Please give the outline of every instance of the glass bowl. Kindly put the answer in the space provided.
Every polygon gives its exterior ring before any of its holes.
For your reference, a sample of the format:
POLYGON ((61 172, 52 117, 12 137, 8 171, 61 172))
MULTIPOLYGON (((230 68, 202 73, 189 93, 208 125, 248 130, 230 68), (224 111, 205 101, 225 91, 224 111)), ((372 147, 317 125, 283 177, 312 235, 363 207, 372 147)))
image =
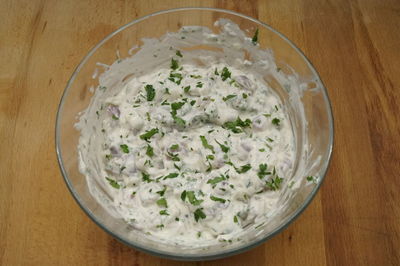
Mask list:
POLYGON ((107 36, 88 53, 77 67, 67 84, 59 105, 56 124, 56 151, 61 172, 72 195, 83 210, 94 222, 111 235, 125 244, 148 253, 167 258, 183 260, 201 260, 221 258, 245 251, 266 241, 289 225, 309 204, 317 192, 325 176, 330 161, 333 144, 333 119, 330 104, 326 90, 321 81, 318 74, 304 54, 287 38, 266 24, 255 19, 232 11, 210 8, 180 8, 158 12, 132 21, 107 36), (132 53, 131 47, 142 45, 142 38, 159 38, 167 32, 176 32, 183 26, 189 25, 204 26, 217 31, 213 23, 220 18, 228 19, 237 24, 251 38, 257 28, 259 30, 258 41, 261 48, 272 51, 277 67, 284 75, 300 82, 301 86, 290 89, 299 91, 299 100, 296 104, 290 99, 287 88, 275 80, 264 79, 280 97, 289 114, 295 137, 297 150, 295 167, 293 175, 289 180, 296 180, 296 188, 282 194, 290 202, 284 210, 268 222, 248 233, 245 241, 232 243, 223 243, 205 248, 190 248, 161 244, 156 241, 132 233, 132 229, 121 219, 114 218, 92 197, 88 189, 86 178, 79 171, 77 146, 80 134, 74 126, 77 121, 78 114, 88 106, 92 95, 92 88, 98 87, 98 81, 94 76, 102 64, 110 65, 117 60, 129 57, 132 53))

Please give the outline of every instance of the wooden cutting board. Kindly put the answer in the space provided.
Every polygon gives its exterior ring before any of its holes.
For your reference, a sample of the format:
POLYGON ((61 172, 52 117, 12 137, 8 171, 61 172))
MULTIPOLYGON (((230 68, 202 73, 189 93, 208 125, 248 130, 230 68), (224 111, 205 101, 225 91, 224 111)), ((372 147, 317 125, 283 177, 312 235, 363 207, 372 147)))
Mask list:
POLYGON ((316 1, 306 0, 188 1, 71 0, 67 1, 0 0, 0 255, 0 265, 269 265, 400 265, 400 33, 400 2, 396 0, 357 0, 316 1), (300 47, 315 65, 328 89, 332 103, 335 121, 335 146, 331 166, 322 188, 306 211, 284 231, 266 243, 245 253, 217 261, 193 263, 178 262, 157 258, 132 249, 118 242, 95 225, 80 209, 65 186, 57 164, 54 143, 55 115, 62 92, 75 67, 92 46, 118 27, 138 17, 160 10, 184 6, 201 6, 225 8, 258 18, 280 31, 300 47))

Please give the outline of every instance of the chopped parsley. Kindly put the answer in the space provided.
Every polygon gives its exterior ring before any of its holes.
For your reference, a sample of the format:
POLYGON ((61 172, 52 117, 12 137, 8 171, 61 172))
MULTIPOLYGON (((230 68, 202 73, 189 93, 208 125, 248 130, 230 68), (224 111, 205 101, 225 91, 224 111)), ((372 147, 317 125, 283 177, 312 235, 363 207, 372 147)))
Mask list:
POLYGON ((227 202, 226 201, 225 199, 217 197, 211 195, 210 198, 211 200, 223 203, 227 202))
POLYGON ((152 129, 141 135, 140 134, 140 139, 144 140, 148 142, 151 137, 158 133, 159 133, 159 132, 158 128, 154 128, 152 129))
POLYGON ((224 100, 222 101, 227 101, 233 98, 237 97, 237 95, 233 94, 229 94, 231 95, 228 95, 222 98, 224 100))
POLYGON ((167 187, 165 185, 163 189, 163 190, 155 192, 158 194, 162 197, 163 197, 166 191, 167 187))
POLYGON ((199 208, 195 210, 194 215, 195 220, 197 223, 199 219, 205 219, 206 217, 206 216, 202 210, 203 210, 203 208, 199 208))
POLYGON ((210 178, 207 182, 207 184, 216 185, 216 184, 225 180, 226 180, 226 177, 224 175, 220 175, 222 176, 215 177, 211 179, 210 178))
POLYGON ((120 187, 121 186, 117 183, 118 182, 114 180, 107 177, 106 178, 106 179, 112 187, 115 187, 113 188, 119 189, 120 187))
POLYGON ((170 149, 173 150, 178 150, 179 148, 179 144, 174 144, 170 146, 170 149))
POLYGON ((147 145, 146 154, 147 156, 152 157, 154 156, 154 152, 153 148, 149 145, 147 145))
POLYGON ((118 117, 114 115, 112 115, 112 119, 115 120, 119 120, 119 117, 118 117))
POLYGON ((177 112, 177 110, 181 109, 182 107, 185 103, 186 102, 173 102, 175 103, 171 103, 171 111, 172 109, 171 114, 174 116, 176 116, 177 112))
POLYGON ((220 143, 216 140, 215 140, 220 147, 223 152, 226 153, 231 149, 229 147, 224 145, 220 143))
POLYGON ((249 164, 245 164, 247 165, 244 165, 239 168, 237 168, 235 167, 236 172, 240 174, 243 173, 245 173, 251 169, 251 165, 249 164))
POLYGON ((155 90, 153 86, 148 84, 148 85, 145 86, 146 93, 146 97, 147 101, 152 101, 154 99, 155 95, 155 90))
POLYGON ((190 75, 191 78, 197 79, 202 78, 200 75, 190 75))
POLYGON ((177 70, 179 67, 178 61, 173 58, 171 58, 171 66, 170 66, 172 70, 177 70))
POLYGON ((177 56, 182 57, 183 57, 180 51, 178 50, 177 49, 176 54, 177 56))
POLYGON ((187 93, 189 92, 191 87, 189 86, 191 85, 184 87, 184 92, 187 93))
POLYGON ((227 67, 224 67, 221 73, 221 77, 223 81, 224 81, 229 78, 231 78, 231 72, 229 71, 227 67))
POLYGON ((210 154, 211 155, 207 155, 206 158, 208 160, 214 160, 215 159, 214 155, 210 154))
POLYGON ((258 39, 259 29, 257 28, 252 38, 252 42, 255 46, 258 42, 258 39))
POLYGON ((185 190, 181 193, 181 197, 182 201, 185 201, 186 197, 186 190, 185 190))
POLYGON ((125 153, 129 153, 129 149, 127 145, 125 144, 121 144, 120 146, 121 150, 125 153))
POLYGON ((167 211, 168 210, 162 210, 158 213, 161 215, 169 215, 167 211))
POLYGON ((273 118, 272 120, 272 124, 276 125, 277 126, 281 125, 280 124, 280 119, 276 118, 273 118))
POLYGON ((267 164, 260 164, 259 166, 259 170, 257 174, 260 179, 264 178, 266 175, 270 175, 271 173, 272 172, 268 172, 267 169, 268 168, 267 164))
POLYGON ((166 208, 168 207, 167 202, 165 198, 160 198, 160 199, 156 201, 156 202, 159 207, 163 207, 166 208))
POLYGON ((168 179, 170 179, 178 177, 180 175, 177 173, 171 173, 167 175, 163 178, 163 180, 168 179))
POLYGON ((223 124, 223 128, 230 130, 234 133, 239 133, 243 132, 243 129, 251 126, 251 120, 249 119, 244 120, 243 122, 240 117, 236 117, 238 118, 234 121, 230 121, 226 122, 223 124))
POLYGON ((179 159, 178 154, 174 154, 169 152, 167 152, 169 158, 173 161, 180 161, 180 157, 179 159))
POLYGON ((317 183, 317 179, 313 176, 308 176, 307 175, 306 180, 310 182, 317 183))
POLYGON ((214 148, 212 145, 210 145, 205 137, 206 136, 200 136, 200 137, 203 147, 210 150, 214 153, 215 153, 214 148))
MULTIPOLYGON (((204 200, 200 200, 195 197, 195 192, 193 191, 186 191, 186 197, 187 197, 189 202, 193 205, 196 206, 200 205, 203 201, 204 200)), ((182 198, 182 195, 181 196, 182 198)))
MULTIPOLYGON (((169 80, 177 84, 177 85, 181 85, 180 84, 183 78, 182 74, 178 73, 170 73, 170 75, 168 79, 169 80)), ((168 94, 170 94, 169 92, 168 90, 168 94)))
POLYGON ((186 122, 185 120, 180 117, 176 116, 173 115, 174 122, 179 126, 181 127, 185 126, 186 122))
POLYGON ((276 173, 275 166, 273 170, 273 175, 270 180, 266 182, 266 184, 270 189, 274 191, 279 189, 281 184, 283 180, 283 178, 280 178, 276 173))
POLYGON ((155 181, 151 179, 149 174, 148 174, 144 172, 142 172, 142 178, 143 182, 145 182, 149 183, 153 181, 155 181))
POLYGON ((236 215, 233 217, 233 219, 234 223, 238 223, 238 219, 236 215))

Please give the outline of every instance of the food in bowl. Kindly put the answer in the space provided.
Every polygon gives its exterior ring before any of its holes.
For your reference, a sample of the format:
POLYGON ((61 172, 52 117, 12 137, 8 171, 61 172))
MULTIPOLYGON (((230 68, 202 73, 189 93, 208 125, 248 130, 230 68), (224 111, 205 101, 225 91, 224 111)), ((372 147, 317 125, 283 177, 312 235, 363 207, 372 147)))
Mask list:
POLYGON ((169 32, 159 39, 146 39, 140 48, 135 47, 132 57, 117 60, 99 76, 99 82, 88 108, 82 112, 77 127, 81 133, 78 146, 80 170, 86 177, 90 193, 111 215, 125 220, 132 230, 158 241, 183 246, 207 246, 219 242, 240 242, 247 231, 261 226, 287 207, 289 201, 283 195, 303 180, 290 178, 295 168, 296 144, 290 114, 278 95, 265 80, 266 74, 283 85, 295 102, 299 95, 299 90, 290 91, 291 86, 300 87, 299 81, 284 73, 277 67, 272 52, 260 48, 258 44, 258 29, 251 38, 229 19, 219 19, 214 26, 221 28, 218 34, 205 27, 187 25, 177 32, 169 32))

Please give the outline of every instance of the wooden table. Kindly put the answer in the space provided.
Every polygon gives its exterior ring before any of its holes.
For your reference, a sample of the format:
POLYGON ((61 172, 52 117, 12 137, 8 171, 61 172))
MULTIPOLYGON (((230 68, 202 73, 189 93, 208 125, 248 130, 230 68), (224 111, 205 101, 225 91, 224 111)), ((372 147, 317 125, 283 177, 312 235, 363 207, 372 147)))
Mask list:
POLYGON ((91 47, 118 27, 138 17, 163 9, 185 6, 210 6, 234 10, 260 19, 285 34, 301 48, 317 68, 328 89, 332 103, 335 121, 335 146, 331 167, 321 190, 306 211, 284 231, 266 243, 246 253, 222 260, 193 264, 200 265, 400 265, 400 25, 400 2, 396 0, 383 0, 355 1, 346 0, 326 1, 255 0, 241 1, 152 1, 148 0, 134 1, 77 0, 63 1, 1 0, 0 51, 0 265, 188 265, 192 264, 161 259, 137 251, 118 242, 95 225, 81 210, 71 196, 62 179, 56 159, 54 143, 55 115, 63 89, 74 68, 91 47))

